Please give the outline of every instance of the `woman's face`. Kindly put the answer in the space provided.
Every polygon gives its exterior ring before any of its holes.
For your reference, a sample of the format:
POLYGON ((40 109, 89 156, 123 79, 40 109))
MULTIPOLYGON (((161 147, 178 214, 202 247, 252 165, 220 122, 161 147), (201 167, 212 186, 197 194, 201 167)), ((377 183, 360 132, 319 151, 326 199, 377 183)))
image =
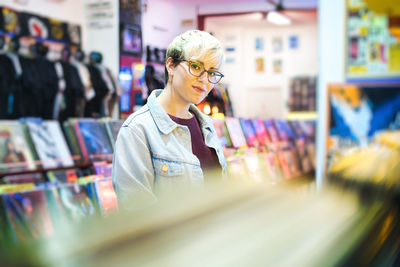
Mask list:
MULTIPOLYGON (((193 76, 189 71, 189 63, 185 61, 181 61, 176 67, 172 67, 172 87, 175 92, 179 95, 182 100, 188 104, 192 103, 197 104, 201 102, 208 94, 212 89, 215 85, 208 81, 207 72, 205 72, 199 77, 193 76)), ((213 69, 218 70, 217 67, 210 62, 199 60, 189 59, 187 60, 191 60, 200 64, 204 66, 205 70, 213 69)))

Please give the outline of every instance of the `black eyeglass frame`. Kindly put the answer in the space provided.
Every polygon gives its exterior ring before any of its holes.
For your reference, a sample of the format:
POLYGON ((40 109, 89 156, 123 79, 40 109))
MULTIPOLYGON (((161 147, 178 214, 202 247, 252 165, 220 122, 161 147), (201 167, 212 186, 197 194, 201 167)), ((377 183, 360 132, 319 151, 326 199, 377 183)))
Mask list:
POLYGON ((190 74, 196 77, 201 77, 206 71, 207 73, 207 78, 210 83, 215 84, 216 84, 221 81, 221 80, 224 76, 221 72, 217 71, 212 71, 212 73, 217 74, 219 75, 216 75, 220 77, 218 81, 214 82, 213 83, 210 79, 210 69, 208 70, 205 69, 203 64, 201 62, 189 60, 183 59, 175 59, 179 61, 184 61, 188 63, 188 69, 190 74), (191 71, 191 66, 190 68, 191 63, 197 63, 202 65, 203 71, 198 75, 193 74, 191 71))

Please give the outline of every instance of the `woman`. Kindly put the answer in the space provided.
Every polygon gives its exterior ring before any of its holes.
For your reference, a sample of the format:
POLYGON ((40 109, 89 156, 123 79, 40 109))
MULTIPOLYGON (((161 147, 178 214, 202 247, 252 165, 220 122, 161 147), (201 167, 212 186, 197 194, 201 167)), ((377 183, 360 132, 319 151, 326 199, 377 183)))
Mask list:
POLYGON ((120 204, 127 208, 134 208, 154 202, 157 194, 168 193, 173 189, 202 184, 204 179, 204 171, 217 168, 224 174, 226 173, 226 162, 217 135, 210 118, 200 112, 195 106, 204 99, 216 83, 220 81, 223 75, 220 71, 224 58, 223 50, 219 41, 208 33, 196 30, 190 30, 176 37, 168 47, 166 57, 166 80, 167 84, 163 90, 154 90, 149 97, 146 105, 136 112, 129 116, 121 128, 116 143, 113 165, 113 181, 120 204))

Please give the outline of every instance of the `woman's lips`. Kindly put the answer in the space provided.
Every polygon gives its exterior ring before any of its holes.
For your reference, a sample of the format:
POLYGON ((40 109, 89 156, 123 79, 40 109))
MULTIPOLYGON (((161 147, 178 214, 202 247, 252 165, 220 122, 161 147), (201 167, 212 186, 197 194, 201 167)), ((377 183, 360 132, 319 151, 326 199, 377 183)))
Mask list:
POLYGON ((194 89, 200 93, 202 93, 206 91, 202 88, 197 86, 192 86, 194 89))

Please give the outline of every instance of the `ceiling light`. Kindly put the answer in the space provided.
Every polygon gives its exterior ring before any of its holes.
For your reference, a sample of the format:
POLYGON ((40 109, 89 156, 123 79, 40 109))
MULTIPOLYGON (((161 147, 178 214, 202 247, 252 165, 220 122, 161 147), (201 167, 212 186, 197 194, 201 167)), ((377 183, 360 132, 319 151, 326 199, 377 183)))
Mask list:
POLYGON ((289 25, 291 24, 291 20, 286 16, 276 11, 269 11, 267 15, 267 21, 269 21, 271 23, 278 25, 289 25))

